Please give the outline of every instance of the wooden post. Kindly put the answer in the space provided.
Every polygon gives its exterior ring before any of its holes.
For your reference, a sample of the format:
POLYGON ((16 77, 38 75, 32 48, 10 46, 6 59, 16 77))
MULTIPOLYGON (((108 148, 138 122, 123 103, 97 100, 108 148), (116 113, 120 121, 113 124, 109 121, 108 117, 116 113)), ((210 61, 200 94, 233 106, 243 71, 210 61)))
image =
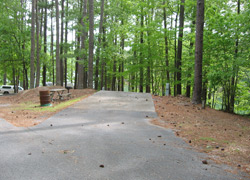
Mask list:
POLYGON ((202 100, 202 109, 205 109, 206 103, 206 101, 204 100, 202 100))

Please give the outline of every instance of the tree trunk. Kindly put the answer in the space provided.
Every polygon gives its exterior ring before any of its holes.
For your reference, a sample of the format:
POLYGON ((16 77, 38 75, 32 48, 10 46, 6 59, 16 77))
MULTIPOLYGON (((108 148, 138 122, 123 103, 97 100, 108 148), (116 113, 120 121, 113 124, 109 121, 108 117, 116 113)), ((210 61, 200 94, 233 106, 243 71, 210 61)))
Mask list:
POLYGON ((56 85, 60 86, 61 84, 60 68, 60 44, 59 39, 60 35, 59 28, 59 7, 58 0, 56 0, 56 85))
MULTIPOLYGON (((134 92, 135 92, 136 88, 135 89, 136 85, 136 72, 132 72, 131 79, 131 91, 134 92)), ((133 55, 134 58, 132 63, 134 67, 136 65, 137 57, 137 52, 135 49, 133 55)), ((135 39, 137 39, 136 37, 135 39)))
POLYGON ((39 87, 40 81, 40 49, 39 34, 39 11, 38 4, 36 4, 36 70, 37 68, 36 73, 36 85, 34 86, 39 87))
POLYGON ((34 87, 34 69, 35 53, 35 16, 36 16, 35 14, 36 0, 32 0, 32 12, 31 33, 31 53, 30 70, 30 88, 33 89, 34 87))
POLYGON ((94 89, 93 88, 93 57, 94 53, 93 55, 94 45, 94 2, 93 0, 89 0, 89 56, 88 73, 88 88, 94 89))
POLYGON ((82 13, 81 17, 79 18, 78 19, 78 25, 79 27, 81 23, 81 28, 77 28, 77 39, 81 40, 80 41, 80 42, 77 46, 77 52, 81 54, 81 57, 77 57, 78 72, 77 85, 77 89, 83 89, 83 85, 84 73, 83 74, 84 68, 84 56, 85 54, 81 52, 84 51, 85 47, 85 31, 84 16, 84 11, 85 3, 82 1, 78 1, 79 5, 80 13, 82 13), (80 35, 81 33, 81 37, 80 35))
MULTIPOLYGON (((117 70, 116 63, 117 65, 116 56, 114 56, 113 69, 113 73, 111 85, 111 89, 112 91, 116 91, 116 78, 118 73, 116 73, 116 68, 117 70)), ((116 48, 117 44, 117 35, 115 35, 114 45, 116 48)), ((119 86, 119 77, 118 80, 118 91, 120 87, 119 86)))
POLYGON ((101 40, 103 25, 104 8, 104 0, 101 0, 101 9, 100 20, 99 27, 98 42, 97 53, 96 64, 95 79, 95 89, 98 90, 99 78, 99 70, 100 54, 101 40))
POLYGON ((195 66, 194 85, 192 102, 196 104, 200 104, 201 103, 202 89, 202 67, 203 49, 203 37, 204 19, 204 0, 197 0, 197 6, 196 25, 196 33, 195 52, 195 66))
MULTIPOLYGON (((107 86, 106 81, 106 64, 105 59, 106 61, 105 56, 102 60, 101 75, 101 88, 104 88, 106 91, 107 86)), ((106 47, 106 28, 107 27, 103 26, 103 36, 102 40, 103 44, 102 42, 103 47, 103 51, 105 51, 106 47)), ((106 14, 104 11, 104 25, 106 22, 106 14)), ((105 4, 106 6, 106 3, 105 4)))
MULTIPOLYGON (((234 64, 236 63, 233 63, 233 75, 231 79, 231 85, 230 100, 229 111, 230 113, 234 113, 235 96, 236 91, 237 87, 237 82, 238 72, 239 66, 234 64)), ((236 35, 237 37, 236 36, 235 51, 235 60, 233 61, 235 62, 237 57, 238 57, 238 53, 239 39, 238 35, 236 35)), ((237 10, 238 16, 240 13, 240 4, 241 6, 240 0, 238 0, 237 5, 238 5, 237 10)), ((238 26, 237 28, 237 34, 238 32, 238 26)))
POLYGON ((121 65, 119 61, 118 68, 118 72, 120 72, 116 74, 118 74, 117 80, 118 78, 118 91, 121 91, 121 75, 120 77, 121 71, 121 65))
MULTIPOLYGON (((85 51, 85 47, 86 33, 86 25, 84 21, 87 15, 87 0, 84 0, 83 5, 82 3, 81 9, 83 9, 82 16, 80 20, 81 26, 82 26, 81 39, 81 52, 85 51)), ((79 89, 83 89, 84 87, 85 71, 85 67, 84 63, 86 60, 86 54, 84 53, 82 53, 81 61, 82 62, 78 63, 78 87, 79 89)))
MULTIPOLYGON (((147 63, 147 69, 146 84, 146 93, 150 93, 150 89, 151 75, 151 71, 150 67, 151 63, 151 47, 150 38, 151 34, 149 28, 147 31, 148 50, 148 54, 147 63)), ((148 27, 150 23, 150 12, 148 15, 147 22, 148 27)))
MULTIPOLYGON (((52 72, 52 80, 54 86, 55 83, 55 69, 54 65, 55 67, 54 56, 54 37, 53 28, 54 30, 53 25, 53 8, 52 9, 51 7, 51 45, 50 49, 51 53, 50 51, 51 56, 52 72)), ((55 6, 54 5, 54 1, 52 0, 52 7, 55 6)))
MULTIPOLYGON (((80 58, 79 53, 76 58, 76 63, 75 68, 76 66, 75 71, 75 87, 73 88, 78 89, 79 89, 79 83, 80 85, 79 80, 79 73, 80 75, 79 70, 79 66, 80 68, 79 63, 80 58)), ((77 42, 77 46, 76 49, 79 50, 80 50, 80 46, 81 40, 79 33, 76 33, 77 42)))
MULTIPOLYGON (((188 72, 187 76, 188 78, 186 88, 186 97, 190 97, 191 95, 191 81, 188 79, 191 78, 191 74, 192 68, 190 67, 188 68, 188 72)), ((191 39, 190 44, 190 50, 189 55, 191 58, 193 51, 193 47, 194 43, 191 39)), ((191 35, 194 31, 195 25, 195 20, 193 20, 192 22, 191 31, 191 35)), ((195 14, 194 12, 193 14, 195 14)))
MULTIPOLYGON (((66 0, 66 9, 67 7, 66 11, 65 26, 65 41, 64 54, 67 55, 68 51, 68 43, 67 45, 68 41, 68 16, 69 2, 70 1, 66 0)), ((67 79, 68 81, 67 76, 67 57, 65 57, 64 60, 64 73, 65 87, 67 86, 67 79)))
MULTIPOLYGON (((164 28, 164 32, 165 48, 165 60, 167 69, 166 71, 167 79, 167 83, 171 84, 170 83, 170 76, 169 67, 170 69, 169 64, 169 59, 168 54, 169 56, 168 49, 168 44, 167 29, 167 18, 165 5, 163 9, 163 14, 164 28)), ((166 1, 164 0, 163 5, 167 4, 166 3, 166 1)), ((171 91, 169 89, 169 95, 171 95, 171 91)))
POLYGON ((16 72, 14 65, 14 62, 12 62, 12 78, 14 79, 12 79, 14 87, 14 93, 16 93, 16 88, 17 90, 16 85, 15 71, 16 72))
MULTIPOLYGON (((140 77, 139 92, 143 92, 144 80, 143 63, 143 48, 144 40, 143 36, 144 32, 143 33, 144 23, 144 18, 143 5, 141 5, 141 26, 140 41, 141 46, 140 49, 140 77)), ((144 2, 144 0, 141 1, 144 2)))
MULTIPOLYGON (((44 53, 47 54, 47 0, 45 0, 46 8, 45 6, 44 19, 44 53)), ((44 63, 43 68, 43 86, 46 86, 46 72, 47 70, 46 63, 44 63)))
POLYGON ((64 35, 64 0, 61 0, 61 4, 62 2, 61 7, 61 34, 60 49, 60 78, 61 86, 63 86, 64 72, 64 70, 63 72, 64 68, 63 57, 62 58, 64 51, 63 39, 64 35))
MULTIPOLYGON (((26 73, 26 69, 25 54, 25 39, 20 40, 23 42, 21 42, 22 44, 22 58, 23 74, 23 80, 22 85, 25 91, 28 87, 27 85, 26 87, 26 76, 28 76, 24 73, 26 73)), ((26 15, 23 11, 22 13, 21 18, 21 30, 22 34, 24 32, 24 28, 26 25, 24 19, 26 15)), ((24 2, 23 0, 19 1, 21 2, 21 6, 24 10, 24 2)))
POLYGON ((7 82, 7 76, 6 72, 4 72, 3 83, 5 86, 7 82))
MULTIPOLYGON (((176 15, 175 22, 175 38, 174 47, 175 53, 175 57, 174 64, 176 69, 177 67, 177 24, 179 12, 179 5, 178 8, 176 15)), ((178 95, 177 94, 177 81, 176 83, 177 79, 177 72, 175 69, 174 76, 174 96, 178 95)))
MULTIPOLYGON (((120 91, 124 91, 124 74, 123 76, 124 68, 124 62, 123 55, 121 60, 122 62, 120 64, 120 74, 122 73, 121 77, 120 75, 121 80, 119 81, 121 81, 120 84, 120 91)), ((124 34, 122 32, 121 37, 121 41, 120 45, 121 49, 121 55, 122 55, 124 54, 125 42, 124 34)), ((121 26, 125 25, 124 24, 124 20, 122 18, 121 22, 121 26)))
POLYGON ((181 63, 182 57, 182 42, 183 36, 184 20, 184 6, 185 0, 181 0, 180 11, 179 28, 178 46, 177 57, 177 62, 176 66, 177 70, 177 95, 181 95, 182 94, 181 79, 181 69, 182 61, 181 63))
MULTIPOLYGON (((84 62, 85 62, 84 64, 83 71, 84 76, 83 81, 83 88, 87 88, 88 86, 88 73, 86 64, 88 59, 86 54, 84 57, 84 62)), ((87 7, 88 1, 86 0, 84 0, 84 9, 83 14, 84 12, 83 16, 86 17, 87 17, 87 7)), ((85 34, 85 37, 84 42, 85 40, 88 36, 88 32, 86 27, 86 23, 85 25, 85 32, 84 30, 85 34)), ((84 47, 86 46, 84 43, 84 47)))

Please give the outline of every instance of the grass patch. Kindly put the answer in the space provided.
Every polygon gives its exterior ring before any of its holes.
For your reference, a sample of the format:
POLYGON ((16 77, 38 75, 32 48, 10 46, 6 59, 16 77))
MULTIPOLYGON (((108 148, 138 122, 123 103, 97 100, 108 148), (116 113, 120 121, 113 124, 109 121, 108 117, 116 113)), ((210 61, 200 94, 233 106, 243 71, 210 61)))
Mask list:
POLYGON ((199 140, 210 141, 217 141, 213 138, 209 137, 202 137, 198 139, 201 139, 199 140))
POLYGON ((250 127, 246 126, 242 126, 242 130, 246 131, 250 130, 250 127))
POLYGON ((87 96, 81 96, 81 97, 65 101, 53 106, 41 107, 40 104, 35 104, 31 102, 27 102, 19 105, 19 106, 14 109, 15 110, 27 110, 39 112, 55 112, 61 109, 63 109, 79 101, 85 97, 87 96))

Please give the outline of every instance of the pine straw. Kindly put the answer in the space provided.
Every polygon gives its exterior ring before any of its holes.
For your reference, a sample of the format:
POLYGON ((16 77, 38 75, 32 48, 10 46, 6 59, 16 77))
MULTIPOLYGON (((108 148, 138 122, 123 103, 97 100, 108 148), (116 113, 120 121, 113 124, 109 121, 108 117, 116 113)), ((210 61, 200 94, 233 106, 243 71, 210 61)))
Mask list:
POLYGON ((70 91, 71 95, 71 99, 59 100, 52 102, 53 106, 50 111, 45 108, 40 107, 40 100, 39 91, 53 89, 61 89, 64 87, 58 86, 52 86, 50 87, 40 87, 29 90, 26 90, 15 95, 3 96, 0 97, 0 102, 3 106, 0 109, 0 118, 4 119, 15 126, 20 127, 27 127, 34 126, 42 122, 50 117, 54 114, 65 108, 70 105, 75 103, 74 99, 78 98, 82 99, 87 97, 95 92, 95 90, 89 89, 71 89, 70 91), (59 104, 64 104, 63 107, 59 104), (67 103, 68 100, 71 103, 67 103))
POLYGON ((200 105, 193 105, 190 100, 190 99, 182 96, 174 97, 167 97, 153 96, 156 111, 157 111, 159 118, 152 121, 152 123, 166 128, 174 129, 176 135, 182 137, 185 141, 198 150, 209 154, 211 158, 217 162, 224 163, 231 165, 237 169, 238 168, 250 174, 250 118, 232 114, 231 114, 216 110, 206 107, 206 109, 202 109, 200 105))

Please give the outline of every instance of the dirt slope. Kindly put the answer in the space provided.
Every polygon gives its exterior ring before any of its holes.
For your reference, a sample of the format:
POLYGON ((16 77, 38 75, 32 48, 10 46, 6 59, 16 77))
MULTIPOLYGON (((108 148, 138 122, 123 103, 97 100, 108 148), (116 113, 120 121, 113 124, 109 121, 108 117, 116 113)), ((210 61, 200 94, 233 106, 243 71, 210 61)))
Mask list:
POLYGON ((74 103, 75 103, 74 99, 82 97, 81 99, 85 98, 95 92, 95 90, 89 89, 71 89, 70 91, 71 95, 70 99, 66 98, 63 100, 59 100, 52 102, 53 107, 43 107, 45 108, 40 107, 40 100, 39 91, 44 90, 59 88, 64 88, 60 86, 53 86, 51 87, 41 87, 29 90, 26 90, 20 93, 13 95, 4 96, 0 96, 0 118, 4 119, 15 126, 20 127, 28 127, 36 125, 40 123, 59 111, 74 103))
POLYGON ((249 118, 231 114, 219 111, 206 107, 206 109, 202 109, 200 105, 193 105, 188 98, 180 96, 178 97, 167 97, 153 96, 156 110, 159 116, 159 118, 152 121, 154 124, 175 130, 177 136, 184 138, 187 143, 201 151, 210 154, 213 160, 231 165, 239 169, 246 171, 250 174, 250 120, 249 118))

